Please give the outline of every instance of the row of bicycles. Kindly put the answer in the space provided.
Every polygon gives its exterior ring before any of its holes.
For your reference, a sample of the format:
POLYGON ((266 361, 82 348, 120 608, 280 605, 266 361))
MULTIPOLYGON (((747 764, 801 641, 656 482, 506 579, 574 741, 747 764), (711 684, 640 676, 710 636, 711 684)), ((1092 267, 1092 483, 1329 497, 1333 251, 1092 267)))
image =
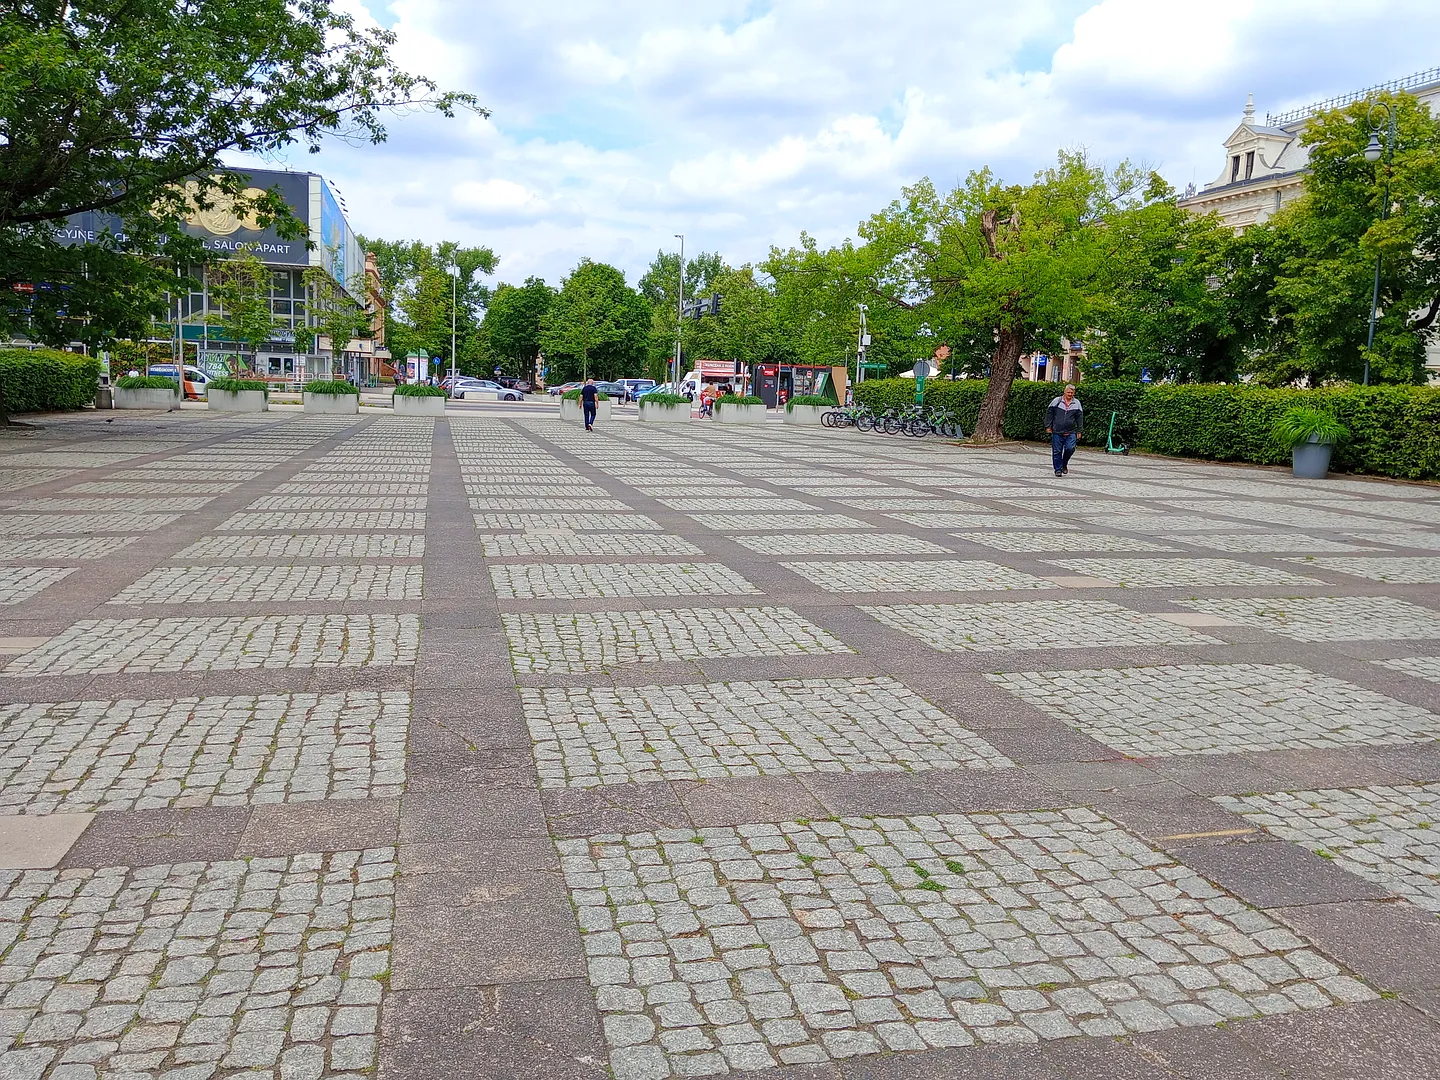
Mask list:
POLYGON ((822 426, 834 428, 854 427, 861 432, 873 432, 891 435, 902 434, 912 437, 936 436, 958 439, 965 438, 958 415, 946 408, 915 405, 887 409, 878 413, 862 404, 830 410, 821 414, 822 426))

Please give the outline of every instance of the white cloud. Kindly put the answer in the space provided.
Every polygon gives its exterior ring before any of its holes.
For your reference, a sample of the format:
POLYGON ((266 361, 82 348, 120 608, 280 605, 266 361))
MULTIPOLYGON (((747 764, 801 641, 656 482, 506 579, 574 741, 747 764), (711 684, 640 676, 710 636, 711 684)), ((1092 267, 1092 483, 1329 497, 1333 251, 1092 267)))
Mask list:
MULTIPOLYGON (((987 163, 1004 177, 1021 181, 1052 161, 1059 147, 1082 145, 1101 160, 1128 158, 1157 166, 1177 185, 1215 173, 1221 146, 1250 91, 1263 114, 1432 66, 1433 36, 1396 30, 1428 25, 1430 3, 1412 0, 1213 0, 1203 6, 1160 0, 1014 0, 1000 7, 977 0, 926 3, 885 0, 719 0, 701 7, 650 0, 539 1, 478 7, 460 0, 391 0, 399 62, 449 88, 473 91, 492 112, 490 120, 410 115, 393 118, 387 144, 357 149, 337 144, 291 163, 333 176, 345 191, 355 228, 368 235, 492 245, 507 281, 534 273, 556 282, 583 256, 614 262, 635 278, 677 231, 687 233, 687 250, 719 250, 732 264, 763 258, 771 244, 791 245, 803 228, 827 243, 853 234, 857 223, 923 174, 946 186, 987 163)), ((362 17, 363 0, 345 0, 362 17)))

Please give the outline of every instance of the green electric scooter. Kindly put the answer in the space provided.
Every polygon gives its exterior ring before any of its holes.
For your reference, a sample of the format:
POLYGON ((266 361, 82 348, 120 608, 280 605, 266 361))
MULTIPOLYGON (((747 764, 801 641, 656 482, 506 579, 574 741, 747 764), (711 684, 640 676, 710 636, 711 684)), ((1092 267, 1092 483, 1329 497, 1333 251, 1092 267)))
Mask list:
POLYGON ((1115 427, 1118 416, 1118 411, 1112 411, 1107 438, 1106 452, 1111 453, 1128 454, 1129 448, 1121 443, 1117 443, 1115 437, 1115 427))

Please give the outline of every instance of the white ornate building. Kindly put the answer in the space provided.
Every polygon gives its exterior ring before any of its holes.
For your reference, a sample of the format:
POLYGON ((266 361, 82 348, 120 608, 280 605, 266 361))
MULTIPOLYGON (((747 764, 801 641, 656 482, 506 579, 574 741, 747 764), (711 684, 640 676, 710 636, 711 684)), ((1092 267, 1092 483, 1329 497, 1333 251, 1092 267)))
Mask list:
POLYGON ((1295 110, 1265 117, 1263 124, 1256 121, 1253 95, 1248 99, 1241 123, 1225 141, 1226 159, 1219 176, 1199 192, 1188 191, 1179 204, 1197 214, 1217 213, 1223 222, 1238 231, 1262 221, 1301 193, 1309 155, 1300 138, 1311 116, 1387 92, 1404 91, 1440 110, 1440 66, 1380 85, 1342 95, 1295 110))

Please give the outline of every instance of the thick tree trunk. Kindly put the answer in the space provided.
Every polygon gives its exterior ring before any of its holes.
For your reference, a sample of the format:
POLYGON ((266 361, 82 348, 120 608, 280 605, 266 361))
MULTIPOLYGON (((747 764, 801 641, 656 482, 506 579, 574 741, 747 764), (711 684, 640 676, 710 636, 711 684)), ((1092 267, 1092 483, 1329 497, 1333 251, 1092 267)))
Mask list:
POLYGON ((1017 326, 1001 330, 992 359, 990 379, 986 393, 982 401, 973 438, 976 442, 993 442, 1003 439, 1003 419, 1010 389, 1018 370, 1024 332, 1017 326))

